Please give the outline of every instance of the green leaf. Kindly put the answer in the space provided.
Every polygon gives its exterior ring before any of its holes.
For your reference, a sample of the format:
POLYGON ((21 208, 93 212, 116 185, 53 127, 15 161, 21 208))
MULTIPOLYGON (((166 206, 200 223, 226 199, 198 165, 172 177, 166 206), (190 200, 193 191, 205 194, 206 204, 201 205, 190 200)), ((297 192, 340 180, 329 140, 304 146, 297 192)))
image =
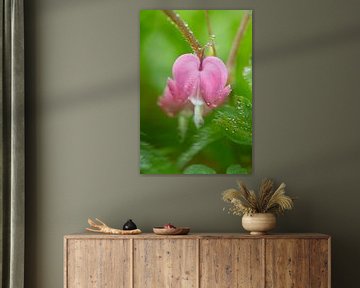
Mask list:
POLYGON ((231 165, 227 168, 226 173, 227 174, 246 174, 248 173, 247 169, 243 168, 242 166, 238 164, 233 164, 235 165, 231 165))
POLYGON ((244 117, 249 120, 251 120, 252 116, 252 102, 247 98, 242 96, 236 95, 233 96, 234 103, 234 107, 235 107, 241 112, 239 113, 244 113, 244 117))
POLYGON ((213 169, 205 165, 199 164, 194 164, 190 166, 189 166, 185 169, 183 173, 186 174, 216 174, 216 171, 213 169))
POLYGON ((252 103, 247 98, 240 96, 233 96, 234 107, 228 105, 220 108, 214 111, 213 115, 209 116, 211 120, 205 126, 201 127, 193 137, 191 146, 183 153, 179 156, 177 163, 177 167, 181 169, 189 162, 200 152, 209 145, 225 136, 230 140, 237 144, 248 145, 252 145, 252 103))
POLYGON ((250 101, 243 97, 239 96, 235 96, 234 99, 235 103, 235 107, 225 106, 220 109, 216 111, 215 117, 213 121, 225 134, 230 140, 236 143, 246 145, 252 145, 252 105, 250 101))
POLYGON ((170 160, 160 151, 156 149, 147 143, 142 141, 140 144, 140 170, 141 174, 170 174, 179 172, 170 160))
POLYGON ((207 125, 209 126, 204 126, 200 128, 194 136, 192 142, 191 146, 183 153, 179 157, 177 162, 177 166, 180 168, 184 167, 188 162, 192 160, 192 158, 208 145, 213 142, 219 139, 222 135, 221 131, 212 125, 207 125))

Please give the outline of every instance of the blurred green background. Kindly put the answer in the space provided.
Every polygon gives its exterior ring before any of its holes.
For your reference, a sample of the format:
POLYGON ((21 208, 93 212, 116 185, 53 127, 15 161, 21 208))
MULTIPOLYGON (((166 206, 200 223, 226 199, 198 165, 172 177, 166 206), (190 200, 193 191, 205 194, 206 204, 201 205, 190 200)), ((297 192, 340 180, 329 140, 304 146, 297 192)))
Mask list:
MULTIPOLYGON (((231 83, 232 91, 225 105, 215 109, 205 117, 205 124, 197 130, 190 117, 168 117, 157 104, 158 99, 163 93, 168 77, 172 77, 172 66, 174 62, 180 55, 193 52, 178 30, 161 10, 141 10, 140 15, 140 145, 140 170, 142 174, 249 174, 252 169, 252 17, 243 36, 237 55, 236 63, 231 83)), ((209 10, 208 13, 214 35, 217 55, 226 63, 234 39, 244 14, 250 12, 241 10, 209 10)), ((189 26, 203 46, 210 41, 204 10, 176 10, 178 14, 189 26)))

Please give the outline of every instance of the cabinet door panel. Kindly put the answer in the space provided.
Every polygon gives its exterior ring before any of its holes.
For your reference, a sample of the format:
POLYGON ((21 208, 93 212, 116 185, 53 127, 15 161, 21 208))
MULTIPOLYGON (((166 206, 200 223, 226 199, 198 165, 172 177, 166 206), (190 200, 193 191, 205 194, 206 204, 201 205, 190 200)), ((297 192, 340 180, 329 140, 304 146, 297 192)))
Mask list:
POLYGON ((206 288, 210 287, 215 288, 258 288, 263 287, 264 283, 263 241, 259 239, 205 239, 200 241, 200 287, 206 288))
POLYGON ((67 241, 67 271, 65 287, 70 288, 127 288, 131 287, 131 251, 130 240, 78 240, 72 239, 67 241))
POLYGON ((310 262, 309 253, 310 240, 304 239, 266 239, 266 288, 286 288, 290 287, 295 288, 300 288, 309 287, 310 262))
POLYGON ((198 240, 192 239, 146 239, 142 240, 134 240, 134 288, 193 288, 197 287, 197 277, 198 273, 197 264, 197 246, 198 240))
POLYGON ((330 261, 329 240, 325 239, 313 239, 310 243, 310 288, 327 288, 329 284, 330 266, 330 261))

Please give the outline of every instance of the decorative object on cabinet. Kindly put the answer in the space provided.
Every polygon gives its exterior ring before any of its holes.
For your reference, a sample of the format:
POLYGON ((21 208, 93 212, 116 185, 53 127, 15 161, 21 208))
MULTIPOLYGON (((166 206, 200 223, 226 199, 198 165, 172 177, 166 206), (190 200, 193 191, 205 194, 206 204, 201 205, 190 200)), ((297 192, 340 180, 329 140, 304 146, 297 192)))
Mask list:
POLYGON ((65 235, 64 250, 64 288, 102 287, 113 288, 180 288, 184 287, 205 288, 244 287, 248 288, 271 287, 303 287, 330 288, 331 282, 331 255, 330 237, 322 234, 287 234, 254 236, 247 234, 194 234, 178 236, 146 234, 132 236, 92 234, 65 235))
POLYGON ((137 225, 131 220, 133 219, 129 219, 123 226, 123 230, 133 230, 137 229, 137 225))
POLYGON ((238 189, 233 188, 225 190, 222 194, 223 200, 231 205, 228 211, 234 215, 242 216, 242 222, 243 228, 253 234, 263 234, 275 228, 276 224, 276 215, 284 214, 285 211, 293 209, 294 205, 294 198, 291 197, 285 194, 285 183, 281 183, 279 187, 275 190, 273 189, 274 185, 273 181, 269 179, 264 179, 262 182, 258 193, 248 189, 242 181, 238 181, 238 189))
POLYGON ((88 222, 91 227, 92 228, 86 228, 87 231, 101 233, 107 234, 122 235, 130 235, 141 234, 142 232, 140 229, 126 230, 117 229, 113 228, 110 227, 100 220, 96 218, 96 221, 92 220, 93 219, 88 218, 88 222))
POLYGON ((153 230, 154 233, 160 235, 186 235, 190 232, 190 228, 188 227, 176 227, 170 228, 158 227, 154 227, 153 230))
POLYGON ((256 213, 252 214, 244 214, 242 217, 242 225, 245 230, 250 232, 250 234, 255 235, 259 235, 267 233, 269 231, 273 230, 276 226, 276 218, 274 214, 272 213, 256 213))

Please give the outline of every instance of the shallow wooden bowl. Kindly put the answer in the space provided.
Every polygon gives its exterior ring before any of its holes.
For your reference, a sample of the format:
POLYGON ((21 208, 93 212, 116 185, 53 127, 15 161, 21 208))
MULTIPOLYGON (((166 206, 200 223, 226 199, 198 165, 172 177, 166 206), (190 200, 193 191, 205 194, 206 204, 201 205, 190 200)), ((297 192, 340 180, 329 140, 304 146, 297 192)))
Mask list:
POLYGON ((158 227, 154 227, 153 230, 154 233, 158 235, 185 235, 189 233, 190 229, 189 227, 185 227, 169 228, 158 227))

